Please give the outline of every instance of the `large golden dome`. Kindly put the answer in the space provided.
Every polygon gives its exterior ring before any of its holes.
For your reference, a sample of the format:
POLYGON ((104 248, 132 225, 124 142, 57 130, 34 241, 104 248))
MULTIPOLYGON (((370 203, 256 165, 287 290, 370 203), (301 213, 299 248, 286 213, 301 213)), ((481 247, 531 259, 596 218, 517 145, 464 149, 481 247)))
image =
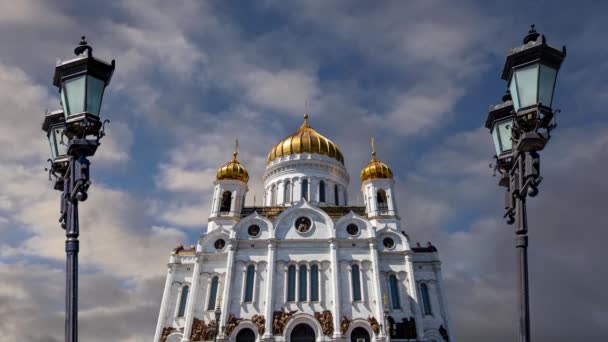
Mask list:
POLYGON ((372 159, 365 168, 361 171, 361 181, 363 182, 370 179, 392 179, 393 175, 392 170, 384 163, 376 158, 376 153, 374 150, 372 153, 372 159))
POLYGON ((304 123, 300 126, 296 132, 282 140, 273 147, 268 155, 267 162, 270 163, 271 161, 286 155, 303 153, 320 154, 333 158, 344 164, 344 159, 342 154, 337 145, 327 138, 321 135, 308 125, 308 115, 304 114, 304 123))
POLYGON ((235 151, 233 154, 233 159, 229 162, 220 168, 218 170, 216 174, 216 180, 239 180, 247 183, 249 179, 249 176, 247 171, 239 161, 238 163, 237 159, 238 152, 235 151))

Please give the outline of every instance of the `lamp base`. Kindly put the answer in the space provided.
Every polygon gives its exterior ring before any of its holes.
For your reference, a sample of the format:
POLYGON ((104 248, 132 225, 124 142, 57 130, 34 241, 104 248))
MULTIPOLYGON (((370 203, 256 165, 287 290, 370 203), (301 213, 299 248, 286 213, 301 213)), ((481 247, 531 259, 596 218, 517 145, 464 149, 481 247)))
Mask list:
POLYGON ((97 136, 102 126, 102 124, 98 116, 91 114, 87 112, 83 112, 68 116, 66 123, 66 130, 68 134, 72 137, 81 138, 85 138, 88 136, 97 136))
POLYGON ((521 134, 516 147, 518 151, 523 152, 527 152, 538 151, 542 150, 547 143, 548 139, 536 132, 525 132, 521 134))
POLYGON ((99 145, 99 144, 96 140, 84 139, 74 139, 70 141, 68 148, 68 154, 74 156, 83 156, 88 157, 94 155, 99 145))

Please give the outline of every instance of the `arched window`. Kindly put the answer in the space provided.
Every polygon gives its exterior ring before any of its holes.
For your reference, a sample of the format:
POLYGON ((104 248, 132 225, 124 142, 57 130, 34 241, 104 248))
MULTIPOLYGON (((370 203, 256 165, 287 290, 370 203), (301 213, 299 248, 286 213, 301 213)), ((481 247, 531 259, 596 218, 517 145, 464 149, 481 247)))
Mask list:
POLYGON ((399 309, 400 307, 400 303, 398 289, 398 283, 397 278, 394 274, 389 277, 389 283, 391 295, 392 307, 394 309, 399 309))
POLYGON ((214 310, 216 305, 217 294, 219 282, 219 278, 216 276, 217 277, 213 277, 211 283, 211 287, 209 295, 209 299, 208 303, 207 310, 214 310))
POLYGON ((337 184, 335 184, 334 187, 334 201, 336 206, 340 205, 339 204, 339 188, 337 184))
POLYGON ((292 265, 288 267, 288 286, 287 301, 295 301, 295 287, 296 273, 296 269, 294 265, 292 265))
POLYGON ((361 291, 360 274, 360 270, 358 265, 352 265, 351 270, 351 277, 353 301, 360 301, 361 299, 361 291))
POLYGON ((288 179, 285 184, 284 195, 284 202, 287 203, 291 202, 291 183, 288 179))
POLYGON ((220 208, 220 212, 230 212, 232 199, 232 193, 229 191, 224 191, 222 195, 220 208))
POLYGON ((324 202, 326 201, 325 192, 325 183, 324 181, 320 181, 319 186, 319 202, 325 203, 324 202))
POLYGON ((277 204, 277 189, 275 185, 272 185, 271 190, 271 201, 270 205, 273 206, 277 204))
POLYGON ((319 301, 319 277, 318 266, 316 265, 312 265, 311 268, 310 279, 311 285, 311 289, 310 300, 313 301, 319 301))
POLYGON ((183 317, 185 313, 187 302, 189 288, 188 284, 182 288, 178 311, 178 317, 183 317))
POLYGON ((307 299, 307 269, 306 265, 301 265, 299 269, 299 301, 306 301, 307 299))
POLYGON ((308 201, 309 201, 308 188, 308 179, 304 179, 303 181, 302 179, 301 190, 302 196, 300 196, 308 201))
POLYGON ((377 193, 377 196, 378 210, 380 214, 384 214, 388 213, 388 203, 386 193, 383 189, 379 189, 377 193))
POLYGON ((255 270, 255 266, 253 265, 249 265, 246 270, 245 294, 244 298, 244 302, 252 302, 253 300, 253 290, 254 284, 255 270))
POLYGON ((429 295, 428 288, 427 284, 423 283, 420 286, 421 295, 423 304, 424 315, 432 315, 432 313, 429 295))

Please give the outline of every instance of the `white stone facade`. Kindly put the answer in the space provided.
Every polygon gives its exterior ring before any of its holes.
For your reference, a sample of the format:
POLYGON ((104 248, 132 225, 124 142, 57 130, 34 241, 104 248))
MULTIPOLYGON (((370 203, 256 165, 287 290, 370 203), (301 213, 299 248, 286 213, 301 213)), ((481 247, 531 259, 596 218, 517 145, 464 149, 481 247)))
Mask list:
POLYGON ((397 212, 392 179, 374 179, 363 182, 361 189, 366 202, 364 207, 348 207, 346 191, 350 177, 341 162, 323 155, 302 153, 284 156, 269 163, 264 174, 264 206, 256 208, 243 208, 248 184, 238 180, 216 180, 207 233, 203 234, 192 249, 177 248, 170 257, 154 341, 188 341, 209 340, 213 338, 209 324, 215 321, 214 310, 219 306, 221 311, 220 328, 217 338, 222 341, 342 341, 351 340, 359 342, 395 340, 406 341, 452 341, 438 253, 434 247, 412 247, 397 212), (226 191, 231 193, 229 210, 220 210, 222 197, 226 191), (304 179, 308 185, 307 190, 302 187, 304 179))

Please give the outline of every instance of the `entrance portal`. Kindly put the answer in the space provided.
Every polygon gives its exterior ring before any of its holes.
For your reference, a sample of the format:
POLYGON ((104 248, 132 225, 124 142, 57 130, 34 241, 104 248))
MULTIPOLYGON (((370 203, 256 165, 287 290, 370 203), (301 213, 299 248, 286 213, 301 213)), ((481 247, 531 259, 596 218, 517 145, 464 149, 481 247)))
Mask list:
POLYGON ((255 336, 254 332, 251 329, 247 328, 243 328, 245 329, 240 330, 236 337, 236 342, 255 342, 255 336))
POLYGON ((354 329, 353 330, 351 334, 351 342, 370 342, 370 336, 368 332, 365 328, 359 327, 358 327, 354 329))
POLYGON ((294 327, 291 333, 290 340, 292 342, 314 342, 316 338, 315 333, 312 327, 307 324, 301 323, 294 327))

